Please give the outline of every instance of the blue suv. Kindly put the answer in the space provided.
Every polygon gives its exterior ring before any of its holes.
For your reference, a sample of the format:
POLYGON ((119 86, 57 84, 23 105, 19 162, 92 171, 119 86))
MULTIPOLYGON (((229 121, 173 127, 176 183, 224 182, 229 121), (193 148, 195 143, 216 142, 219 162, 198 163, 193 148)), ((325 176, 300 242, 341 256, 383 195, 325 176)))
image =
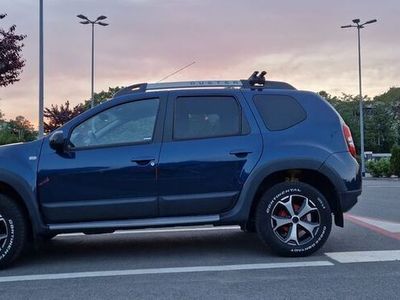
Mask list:
POLYGON ((343 213, 354 206, 361 191, 361 175, 350 130, 332 106, 315 93, 297 90, 287 82, 265 81, 263 74, 255 74, 248 80, 226 81, 200 81, 133 85, 121 90, 110 100, 78 116, 50 135, 29 143, 0 146, 0 266, 4 267, 17 258, 26 246, 36 241, 48 240, 60 233, 82 232, 87 234, 111 232, 124 229, 193 225, 240 225, 243 231, 256 232, 261 240, 275 253, 285 256, 305 256, 314 252, 324 244, 330 234, 333 216, 336 225, 343 226, 343 213))

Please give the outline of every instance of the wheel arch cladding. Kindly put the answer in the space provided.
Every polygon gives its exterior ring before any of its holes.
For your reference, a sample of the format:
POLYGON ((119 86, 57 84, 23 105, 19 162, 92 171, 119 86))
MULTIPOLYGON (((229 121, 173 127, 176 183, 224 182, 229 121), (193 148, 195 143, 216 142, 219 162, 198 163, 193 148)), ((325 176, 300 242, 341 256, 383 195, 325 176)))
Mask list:
POLYGON ((27 220, 30 229, 32 234, 36 234, 42 232, 44 228, 41 217, 39 211, 37 202, 33 192, 25 186, 23 182, 14 175, 1 172, 0 177, 0 192, 8 196, 14 200, 21 208, 27 220))
POLYGON ((254 220, 256 209, 262 195, 273 186, 279 183, 287 181, 298 181, 306 183, 312 186, 322 193, 326 198, 335 217, 335 224, 339 226, 343 226, 343 217, 339 203, 339 195, 334 185, 328 177, 319 171, 310 169, 287 169, 274 172, 265 176, 259 185, 255 194, 252 200, 252 203, 248 220, 250 222, 254 220))

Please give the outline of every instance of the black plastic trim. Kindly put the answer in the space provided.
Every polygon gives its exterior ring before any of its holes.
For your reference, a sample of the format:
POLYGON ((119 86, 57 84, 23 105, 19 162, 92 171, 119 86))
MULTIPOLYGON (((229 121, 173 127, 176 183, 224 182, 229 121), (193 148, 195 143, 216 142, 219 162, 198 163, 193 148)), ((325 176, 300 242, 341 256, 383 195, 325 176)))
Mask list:
POLYGON ((93 230, 98 230, 109 229, 113 230, 124 229, 133 229, 170 226, 189 225, 208 224, 217 223, 220 219, 219 215, 205 215, 201 216, 195 216, 173 217, 152 218, 112 221, 83 222, 75 223, 53 224, 48 224, 50 231, 55 232, 83 232, 93 230))
POLYGON ((342 212, 346 212, 350 210, 357 202, 358 200, 358 196, 360 196, 362 192, 362 190, 356 190, 352 191, 348 191, 344 193, 341 194, 340 200, 342 212))

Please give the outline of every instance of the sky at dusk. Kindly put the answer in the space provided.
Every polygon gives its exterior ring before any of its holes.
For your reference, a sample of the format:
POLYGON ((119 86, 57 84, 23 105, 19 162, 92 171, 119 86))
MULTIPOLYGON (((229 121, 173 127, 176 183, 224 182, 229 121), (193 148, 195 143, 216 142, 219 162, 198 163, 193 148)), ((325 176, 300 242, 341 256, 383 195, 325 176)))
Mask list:
MULTIPOLYGON (((340 25, 348 25, 354 17, 363 20, 378 19, 378 23, 372 24, 362 31, 363 77, 364 93, 372 97, 394 86, 400 86, 400 0, 339 0, 333 1, 315 0, 290 1, 246 0, 44 0, 45 53, 45 106, 62 103, 68 100, 74 105, 90 97, 90 25, 80 25, 76 15, 81 13, 93 19, 102 14, 107 15, 109 27, 96 27, 96 68, 95 91, 100 91, 109 87, 157 81, 185 65, 197 61, 194 65, 171 78, 167 81, 213 79, 245 79, 255 70, 267 70, 269 79, 287 81, 299 89, 316 91, 325 90, 338 96, 342 93, 358 94, 357 43, 355 29, 340 29, 340 25)), ((23 53, 26 63, 20 81, 11 86, 0 88, 0 109, 9 119, 21 114, 37 125, 38 105, 38 46, 39 0, 1 0, 0 13, 8 13, 7 17, 0 21, 0 27, 7 27, 16 23, 18 33, 27 34, 23 53)))

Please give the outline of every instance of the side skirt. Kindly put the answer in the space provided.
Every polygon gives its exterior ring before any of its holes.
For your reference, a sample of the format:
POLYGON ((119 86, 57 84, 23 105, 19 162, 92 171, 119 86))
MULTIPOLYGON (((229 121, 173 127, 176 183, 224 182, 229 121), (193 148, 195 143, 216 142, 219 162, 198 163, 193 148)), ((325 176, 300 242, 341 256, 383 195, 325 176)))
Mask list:
POLYGON ((147 218, 145 219, 120 220, 108 221, 97 221, 73 223, 48 224, 49 231, 55 233, 66 233, 79 232, 92 233, 111 232, 115 230, 128 229, 153 228, 156 227, 179 226, 188 225, 213 224, 220 221, 220 215, 205 215, 203 216, 195 216, 173 217, 147 218))

